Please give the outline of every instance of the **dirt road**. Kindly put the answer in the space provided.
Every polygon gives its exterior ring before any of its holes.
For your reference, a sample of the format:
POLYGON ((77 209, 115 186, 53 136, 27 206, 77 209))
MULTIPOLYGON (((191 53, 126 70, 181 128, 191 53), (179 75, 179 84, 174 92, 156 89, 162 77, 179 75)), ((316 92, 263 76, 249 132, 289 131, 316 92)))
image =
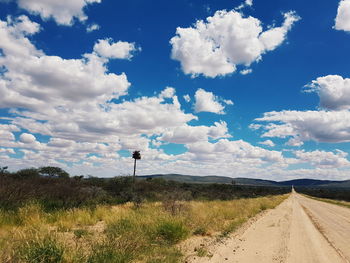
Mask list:
POLYGON ((246 263, 267 263, 276 262, 299 263, 327 263, 350 262, 350 209, 310 199, 293 192, 289 198, 276 208, 270 211, 263 216, 241 233, 227 240, 225 244, 221 244, 208 248, 213 255, 211 258, 205 257, 191 257, 187 262, 196 263, 202 263, 206 262, 217 263, 229 262, 246 263))

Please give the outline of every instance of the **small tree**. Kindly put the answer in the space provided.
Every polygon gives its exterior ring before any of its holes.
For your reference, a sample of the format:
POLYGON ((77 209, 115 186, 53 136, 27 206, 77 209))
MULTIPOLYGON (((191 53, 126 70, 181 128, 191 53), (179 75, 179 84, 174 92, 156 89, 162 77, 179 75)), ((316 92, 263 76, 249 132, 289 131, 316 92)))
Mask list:
POLYGON ((65 171, 62 169, 58 167, 47 166, 45 167, 41 167, 39 168, 39 172, 40 174, 52 177, 57 177, 68 178, 69 176, 69 174, 65 171))
POLYGON ((8 173, 7 168, 8 170, 8 166, 3 166, 5 167, 0 167, 0 174, 7 174, 8 173))
POLYGON ((135 181, 136 171, 136 161, 141 159, 141 156, 140 151, 134 151, 132 155, 132 157, 134 160, 134 168, 133 177, 133 181, 135 181))

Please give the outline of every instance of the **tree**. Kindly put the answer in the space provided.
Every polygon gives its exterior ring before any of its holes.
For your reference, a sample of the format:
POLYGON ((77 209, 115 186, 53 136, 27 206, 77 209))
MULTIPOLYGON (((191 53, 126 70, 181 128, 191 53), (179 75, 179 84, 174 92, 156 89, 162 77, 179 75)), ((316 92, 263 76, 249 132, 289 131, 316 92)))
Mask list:
POLYGON ((134 151, 132 157, 134 160, 134 170, 133 177, 133 181, 135 181, 136 171, 136 161, 141 159, 141 156, 140 151, 134 151))
POLYGON ((25 168, 20 170, 15 173, 17 176, 25 178, 26 177, 37 177, 39 176, 39 172, 38 169, 34 168, 25 168))
POLYGON ((8 170, 8 166, 4 166, 6 167, 0 167, 0 174, 7 174, 8 173, 7 168, 8 170))
POLYGON ((39 173, 42 175, 44 175, 52 177, 59 177, 68 178, 69 176, 69 174, 65 171, 62 169, 58 167, 47 166, 45 167, 40 167, 39 169, 39 173))

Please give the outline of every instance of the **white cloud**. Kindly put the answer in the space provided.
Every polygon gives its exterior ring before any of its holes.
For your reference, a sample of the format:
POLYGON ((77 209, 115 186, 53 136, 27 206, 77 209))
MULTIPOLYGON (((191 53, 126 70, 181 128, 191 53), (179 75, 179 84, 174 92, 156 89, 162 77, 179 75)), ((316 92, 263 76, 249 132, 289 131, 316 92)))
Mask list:
POLYGON ((15 154, 15 151, 13 149, 9 148, 0 148, 0 154, 15 154))
POLYGON ((230 141, 226 139, 220 139, 218 142, 212 143, 206 141, 187 144, 189 156, 195 160, 209 160, 213 161, 224 160, 228 162, 232 161, 246 163, 250 163, 255 166, 267 162, 285 162, 281 152, 267 150, 260 147, 253 146, 247 142, 240 140, 234 141, 230 141))
POLYGON ((329 75, 324 77, 320 77, 313 81, 307 87, 310 88, 305 91, 308 92, 317 92, 320 98, 320 107, 330 110, 343 110, 350 109, 350 78, 344 78, 338 75, 329 75))
POLYGON ((335 29, 337 30, 350 31, 350 0, 341 0, 339 3, 337 15, 335 21, 335 29))
POLYGON ((223 102, 228 105, 234 105, 234 104, 232 100, 225 100, 224 98, 223 102))
POLYGON ((297 136, 293 138, 290 138, 286 144, 286 145, 295 147, 299 147, 303 145, 305 143, 297 136))
POLYGON ((32 143, 36 142, 36 140, 35 136, 31 135, 33 134, 24 133, 22 135, 21 133, 19 140, 23 143, 32 143))
POLYGON ((14 136, 13 132, 17 132, 21 130, 16 126, 14 125, 0 124, 0 144, 3 145, 9 142, 11 142, 15 140, 15 136, 14 136))
POLYGON ((321 110, 307 111, 298 111, 286 110, 278 112, 274 111, 265 113, 262 118, 257 118, 255 121, 266 122, 266 124, 252 125, 249 127, 263 130, 262 137, 269 137, 290 138, 286 145, 295 146, 301 146, 306 141, 310 141, 334 143, 349 142, 350 138, 350 79, 345 79, 337 75, 329 75, 324 77, 319 77, 307 86, 306 92, 317 92, 319 96, 321 110))
MULTIPOLYGON (((0 78, 0 108, 11 108, 11 115, 16 117, 6 118, 12 125, 1 125, 0 130, 0 144, 4 147, 15 147, 30 150, 41 150, 37 153, 31 153, 25 157, 28 162, 33 161, 29 166, 46 164, 45 159, 54 162, 59 159, 69 162, 78 162, 85 159, 88 153, 97 153, 106 155, 105 163, 112 162, 116 151, 122 149, 140 149, 144 151, 150 151, 149 147, 150 141, 149 136, 160 135, 167 130, 184 125, 188 122, 197 118, 193 115, 184 113, 175 94, 175 89, 168 87, 159 96, 138 98, 132 101, 125 101, 117 103, 109 103, 126 94, 130 84, 124 73, 118 75, 109 72, 107 65, 108 59, 100 56, 95 52, 84 54, 82 59, 66 59, 56 56, 49 56, 34 46, 27 36, 39 31, 39 26, 24 16, 19 18, 6 21, 0 21, 0 47, 4 55, 0 58, 0 65, 7 69, 0 78), (52 137, 47 144, 36 141, 33 133, 52 137), (27 130, 21 136, 19 141, 15 141, 14 132, 22 129, 27 130)), ((103 56, 117 57, 116 53, 105 54, 101 52, 103 56)), ((129 54, 125 53, 119 57, 129 58, 129 54)), ((112 42, 109 46, 114 47, 112 42)))
POLYGON ((270 140, 266 140, 258 143, 264 145, 271 147, 274 147, 275 145, 275 143, 270 140))
POLYGON ((228 132, 227 123, 222 121, 220 122, 215 122, 213 126, 191 126, 187 125, 176 127, 165 132, 163 134, 158 140, 167 141, 165 142, 184 144, 188 143, 192 143, 202 141, 208 141, 209 138, 212 139, 228 138, 232 136, 228 132))
POLYGON ((243 65, 248 66, 254 62, 261 60, 263 54, 274 49, 281 44, 286 38, 287 33, 291 28, 294 23, 300 19, 294 12, 289 12, 284 14, 285 19, 281 27, 271 27, 264 32, 261 25, 261 21, 251 16, 245 18, 240 12, 233 10, 229 11, 223 10, 219 10, 211 17, 207 17, 206 22, 199 20, 191 27, 185 28, 177 27, 176 34, 170 41, 172 48, 171 58, 180 61, 183 70, 185 74, 189 74, 195 77, 201 74, 207 77, 214 77, 226 75, 235 72, 237 65, 243 65))
POLYGON ((101 3, 101 0, 47 0, 18 0, 18 6, 24 9, 33 14, 40 15, 43 20, 46 20, 51 18, 55 20, 57 24, 64 25, 68 26, 73 24, 75 18, 81 21, 86 21, 87 17, 84 12, 84 8, 89 5, 95 3, 101 3))
POLYGON ((245 0, 245 4, 248 6, 252 6, 253 4, 253 0, 245 0))
POLYGON ((242 75, 247 75, 252 73, 252 69, 243 69, 245 70, 241 70, 240 73, 242 75))
POLYGON ((160 97, 165 98, 173 98, 171 97, 175 96, 175 92, 176 92, 174 88, 172 87, 167 87, 161 92, 160 97))
POLYGON ((136 48, 134 43, 132 43, 121 41, 114 43, 112 39, 108 38, 109 39, 100 39, 94 46, 93 50, 99 55, 105 58, 114 59, 131 59, 133 56, 133 52, 141 50, 139 49, 141 48, 136 48))
MULTIPOLYGON (((50 111, 30 112, 28 111, 16 112, 19 116, 13 119, 12 123, 20 127, 26 129, 33 133, 39 133, 64 139, 80 141, 96 142, 100 141, 108 143, 119 140, 121 144, 130 140, 137 141, 137 136, 146 135, 160 134, 165 131, 182 125, 197 118, 191 114, 185 114, 181 109, 176 96, 173 97, 171 102, 165 103, 164 98, 160 97, 144 97, 138 98, 133 101, 126 101, 116 104, 105 104, 103 108, 98 104, 91 103, 86 105, 72 105, 68 108, 58 109, 50 109, 50 111), (40 122, 39 120, 48 120, 44 123, 40 122)), ((140 141, 143 146, 145 141, 140 141)))
POLYGON ((306 163, 308 163, 314 166, 322 168, 337 168, 341 167, 350 166, 350 162, 345 158, 349 155, 347 153, 336 149, 336 153, 316 150, 316 151, 309 152, 301 151, 295 151, 294 153, 297 158, 299 162, 306 163))
POLYGON ((236 10, 240 10, 246 7, 251 7, 253 4, 253 0, 245 0, 245 2, 241 4, 236 8, 234 9, 236 10))
POLYGON ((191 101, 191 97, 187 94, 183 96, 183 97, 186 102, 190 102, 191 101))
POLYGON ((0 21, 0 36, 1 40, 0 45, 3 55, 0 59, 0 66, 4 67, 6 70, 0 80, 0 107, 23 108, 34 110, 45 109, 56 110, 60 107, 67 107, 81 103, 86 103, 90 102, 92 97, 101 103, 106 101, 126 94, 130 84, 127 80, 125 73, 118 75, 109 72, 106 66, 107 59, 99 57, 95 54, 85 54, 82 59, 66 59, 56 56, 48 56, 34 46, 27 37, 28 34, 33 34, 39 31, 39 25, 30 21, 26 16, 22 16, 17 19, 8 19, 8 21, 0 21))
MULTIPOLYGON (((225 106, 220 103, 220 98, 215 95, 211 92, 208 92, 202 89, 198 89, 195 94, 195 103, 194 108, 195 106, 195 112, 210 112, 218 114, 225 114, 224 112, 225 106)), ((233 105, 233 102, 230 100, 222 100, 225 104, 229 105, 233 105)))
POLYGON ((92 32, 100 29, 100 26, 98 24, 94 23, 92 24, 90 24, 86 29, 87 32, 90 33, 92 32))
POLYGON ((267 122, 269 123, 263 126, 264 130, 263 137, 277 137, 282 138, 291 137, 295 138, 295 142, 302 141, 307 141, 311 140, 319 142, 329 142, 333 143, 342 142, 350 142, 350 111, 282 111, 280 112, 271 112, 265 113, 263 117, 255 120, 260 121, 267 122))

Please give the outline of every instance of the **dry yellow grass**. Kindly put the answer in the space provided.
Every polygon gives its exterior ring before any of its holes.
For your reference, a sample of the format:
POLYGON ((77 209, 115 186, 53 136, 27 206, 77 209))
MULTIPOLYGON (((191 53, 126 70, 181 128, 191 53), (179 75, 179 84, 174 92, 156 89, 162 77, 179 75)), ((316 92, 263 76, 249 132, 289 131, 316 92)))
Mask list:
POLYGON ((179 262, 182 256, 175 244, 193 235, 227 235, 248 219, 263 210, 273 208, 282 202, 288 195, 282 196, 274 196, 233 200, 229 201, 193 201, 178 203, 174 203, 172 209, 161 203, 145 203, 139 208, 135 208, 132 203, 116 206, 99 206, 93 209, 74 209, 45 213, 37 204, 30 204, 20 209, 17 213, 0 211, 0 262, 7 262, 145 262, 151 263, 162 262, 179 262))

